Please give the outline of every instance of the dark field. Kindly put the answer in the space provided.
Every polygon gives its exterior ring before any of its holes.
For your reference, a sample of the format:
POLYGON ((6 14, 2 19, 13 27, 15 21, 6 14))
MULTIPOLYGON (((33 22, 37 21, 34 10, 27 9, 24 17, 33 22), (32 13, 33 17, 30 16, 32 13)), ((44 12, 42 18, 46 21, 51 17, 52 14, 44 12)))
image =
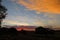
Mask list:
POLYGON ((41 33, 37 33, 34 31, 24 31, 26 30, 17 31, 17 30, 13 28, 7 29, 9 28, 0 28, 0 40, 60 40, 60 31, 54 31, 53 34, 48 34, 44 33, 40 34, 41 33))

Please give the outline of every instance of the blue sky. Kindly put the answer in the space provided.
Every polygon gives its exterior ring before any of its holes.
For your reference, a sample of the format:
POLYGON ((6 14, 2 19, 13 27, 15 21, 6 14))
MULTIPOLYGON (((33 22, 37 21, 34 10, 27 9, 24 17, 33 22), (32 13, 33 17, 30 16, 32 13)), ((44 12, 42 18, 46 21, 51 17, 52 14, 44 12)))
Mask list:
MULTIPOLYGON (((30 10, 24 6, 20 4, 17 4, 16 1, 18 0, 12 0, 14 1, 8 0, 3 0, 2 4, 9 10, 7 12, 8 14, 6 18, 7 19, 4 19, 2 24, 5 25, 28 25, 37 26, 41 26, 52 25, 55 29, 55 25, 57 27, 60 27, 60 14, 58 14, 47 12, 41 12, 37 13, 36 10, 30 10)), ((27 0, 25 1, 28 2, 27 0)))

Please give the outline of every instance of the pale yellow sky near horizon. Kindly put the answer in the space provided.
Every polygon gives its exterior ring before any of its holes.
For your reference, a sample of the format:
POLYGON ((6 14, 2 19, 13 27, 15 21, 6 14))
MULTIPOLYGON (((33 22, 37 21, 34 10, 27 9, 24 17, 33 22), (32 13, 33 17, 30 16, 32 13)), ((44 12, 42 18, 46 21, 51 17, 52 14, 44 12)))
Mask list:
POLYGON ((32 26, 30 25, 37 26, 43 26, 50 25, 54 27, 52 28, 60 28, 60 1, 58 0, 4 0, 3 3, 3 4, 8 10, 7 11, 8 15, 7 16, 5 20, 4 18, 2 25, 25 25, 32 26))

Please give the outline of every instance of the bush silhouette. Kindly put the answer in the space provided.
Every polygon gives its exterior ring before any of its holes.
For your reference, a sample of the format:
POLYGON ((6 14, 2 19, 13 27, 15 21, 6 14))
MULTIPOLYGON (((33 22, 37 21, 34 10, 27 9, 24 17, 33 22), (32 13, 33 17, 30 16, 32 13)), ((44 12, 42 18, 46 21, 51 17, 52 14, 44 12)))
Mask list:
POLYGON ((17 34, 17 30, 14 28, 9 28, 8 31, 9 34, 17 34))
POLYGON ((53 34, 54 33, 53 30, 47 29, 48 28, 43 28, 41 25, 39 28, 38 26, 35 30, 35 33, 40 34, 53 34))
POLYGON ((0 28, 0 34, 14 34, 14 35, 18 33, 16 29, 14 28, 0 28))
POLYGON ((26 34, 26 31, 22 29, 21 28, 21 33, 24 34, 26 34))

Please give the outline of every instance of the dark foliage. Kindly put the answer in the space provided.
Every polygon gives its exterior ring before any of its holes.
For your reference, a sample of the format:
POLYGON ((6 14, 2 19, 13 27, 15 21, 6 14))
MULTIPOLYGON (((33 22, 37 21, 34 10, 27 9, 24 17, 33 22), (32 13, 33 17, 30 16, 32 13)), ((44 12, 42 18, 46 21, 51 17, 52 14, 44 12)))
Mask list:
POLYGON ((0 35, 7 34, 16 34, 17 32, 18 31, 14 28, 0 28, 0 35))
POLYGON ((41 26, 39 28, 38 26, 35 30, 35 33, 40 34, 53 34, 54 32, 55 31, 50 29, 44 28, 41 26))
MULTIPOLYGON (((39 29, 41 29, 41 32, 39 30, 38 33, 40 32, 40 33, 43 33, 43 34, 35 34, 34 31, 26 31, 22 29, 21 31, 17 31, 15 28, 0 28, 0 40, 55 40, 55 39, 60 39, 60 36, 59 36, 60 34, 58 34, 57 32, 60 32, 60 31, 54 31, 55 34, 53 35, 48 33, 47 30, 41 27, 39 29), (46 32, 49 34, 48 36, 45 35, 46 34, 46 32), (46 31, 44 32, 44 31, 46 31), (43 32, 42 32, 43 31, 43 32), (44 33, 45 33, 45 34, 44 33)), ((51 30, 52 31, 52 30, 51 30)))
POLYGON ((3 20, 3 18, 4 20, 7 14, 6 11, 7 11, 6 7, 1 4, 2 0, 0 0, 0 28, 3 20))
POLYGON ((23 30, 19 31, 23 34, 27 34, 25 30, 21 29, 23 30))

